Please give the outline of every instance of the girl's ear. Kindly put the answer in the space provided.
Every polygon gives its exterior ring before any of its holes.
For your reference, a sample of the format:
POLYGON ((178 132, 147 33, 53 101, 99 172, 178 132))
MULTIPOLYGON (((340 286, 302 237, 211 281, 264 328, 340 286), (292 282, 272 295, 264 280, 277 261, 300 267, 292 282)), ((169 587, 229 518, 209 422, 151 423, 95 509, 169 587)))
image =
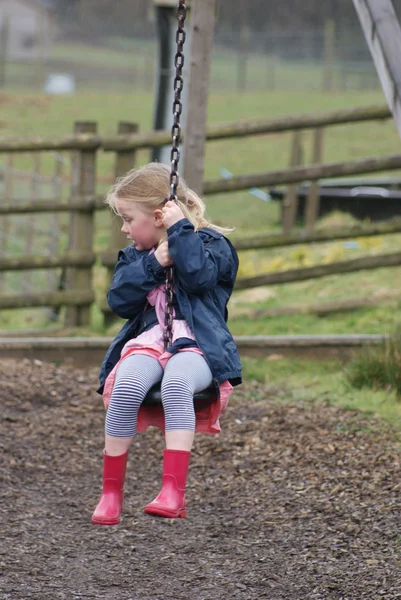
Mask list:
POLYGON ((154 217, 155 226, 158 227, 164 227, 162 217, 163 214, 161 209, 157 209, 153 211, 154 217))

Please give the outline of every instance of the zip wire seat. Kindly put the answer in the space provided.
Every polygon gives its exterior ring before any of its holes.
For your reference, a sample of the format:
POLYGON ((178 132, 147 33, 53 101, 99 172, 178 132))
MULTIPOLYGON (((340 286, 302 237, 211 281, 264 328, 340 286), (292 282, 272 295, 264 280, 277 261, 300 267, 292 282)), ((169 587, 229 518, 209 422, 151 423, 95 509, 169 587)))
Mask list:
MULTIPOLYGON (((214 402, 217 399, 216 388, 213 382, 210 386, 199 392, 194 395, 194 405, 199 408, 207 406, 214 402)), ((161 383, 159 382, 153 386, 149 391, 144 400, 143 404, 147 406, 162 406, 161 393, 161 383)))

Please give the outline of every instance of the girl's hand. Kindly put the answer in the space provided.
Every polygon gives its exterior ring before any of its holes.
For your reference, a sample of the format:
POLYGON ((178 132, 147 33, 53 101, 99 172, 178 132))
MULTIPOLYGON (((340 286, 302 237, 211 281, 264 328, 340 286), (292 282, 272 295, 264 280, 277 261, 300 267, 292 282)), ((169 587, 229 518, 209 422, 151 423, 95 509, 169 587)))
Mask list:
POLYGON ((164 242, 160 243, 154 254, 156 259, 162 267, 165 267, 170 266, 174 263, 168 253, 168 242, 166 241, 162 241, 164 242))
POLYGON ((174 201, 168 200, 162 209, 162 220, 165 227, 167 229, 173 225, 177 222, 185 217, 183 213, 180 208, 174 201))

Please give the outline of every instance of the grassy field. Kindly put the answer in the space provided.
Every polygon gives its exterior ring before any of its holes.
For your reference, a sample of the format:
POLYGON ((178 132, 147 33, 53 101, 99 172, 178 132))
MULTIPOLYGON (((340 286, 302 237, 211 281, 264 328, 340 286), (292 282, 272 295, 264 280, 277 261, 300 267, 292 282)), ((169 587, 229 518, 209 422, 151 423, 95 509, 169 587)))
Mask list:
POLYGON ((348 410, 360 410, 373 416, 378 416, 401 427, 401 402, 394 390, 364 389, 359 390, 351 387, 346 376, 347 364, 334 361, 326 361, 322 362, 300 359, 296 360, 272 355, 271 360, 243 358, 244 372, 247 378, 262 382, 274 389, 279 391, 280 401, 285 402, 305 402, 316 400, 344 407, 348 410))
MULTIPOLYGON (((68 73, 73 76, 79 92, 91 90, 102 90, 109 86, 115 90, 127 92, 131 89, 139 89, 151 90, 155 79, 158 53, 156 39, 143 39, 105 38, 102 45, 84 44, 83 42, 55 44, 46 60, 33 63, 7 63, 5 79, 7 84, 21 89, 34 88, 40 90, 47 76, 54 73, 68 73)), ((249 52, 246 56, 236 48, 234 43, 232 48, 215 43, 210 76, 210 89, 214 92, 218 90, 232 91, 243 90, 294 90, 306 89, 319 91, 325 89, 326 71, 324 60, 314 60, 302 58, 296 61, 290 59, 284 60, 276 54, 249 52)), ((342 61, 338 55, 331 68, 333 87, 343 90, 358 89, 373 89, 378 86, 373 65, 365 62, 352 64, 342 61)))
MULTIPOLYGON (((391 268, 244 291, 235 293, 231 305, 230 327, 234 334, 392 333, 399 323, 400 302, 395 299, 376 307, 321 318, 304 314, 271 318, 250 318, 243 314, 245 310, 366 297, 379 293, 401 292, 401 268, 391 268)), ((1 137, 32 136, 52 136, 70 134, 75 120, 97 120, 101 135, 115 134, 118 120, 138 121, 141 131, 151 130, 153 105, 151 93, 80 93, 70 97, 50 97, 32 93, 8 92, 0 96, 1 111, 1 137)), ((398 422, 400 406, 392 392, 354 392, 347 387, 343 374, 343 366, 337 363, 323 364, 279 358, 275 361, 244 360, 246 375, 282 388, 288 400, 320 397, 352 407, 362 407, 398 422)), ((214 123, 240 119, 254 119, 372 104, 384 102, 381 92, 348 93, 296 92, 290 93, 261 91, 241 94, 210 94, 208 121, 214 123)), ((356 248, 349 248, 341 242, 297 246, 269 251, 241 253, 241 276, 245 276, 355 257, 360 255, 399 250, 401 235, 360 239, 356 248)), ((286 134, 208 143, 206 154, 206 177, 219 178, 223 168, 235 174, 257 172, 288 167, 290 139, 286 134)), ((213 221, 237 227, 232 239, 255 233, 271 232, 279 229, 279 212, 276 203, 262 201, 245 192, 207 198, 208 214, 213 221)), ((325 132, 325 161, 340 160, 399 152, 399 140, 392 122, 337 127, 325 132)), ((3 311, 0 320, 0 328, 21 329, 48 325, 48 314, 36 311, 3 311)), ((99 191, 103 192, 113 171, 112 157, 106 154, 98 158, 99 191)), ((107 242, 109 217, 105 214, 98 219, 96 242, 99 251, 107 242)), ((319 227, 348 223, 350 216, 336 214, 321 220, 319 227)), ((98 313, 95 309, 92 334, 104 333, 111 334, 115 329, 104 330, 98 313)), ((15 158, 14 166, 26 170, 31 168, 32 156, 15 158)), ((311 135, 304 133, 305 163, 311 162, 311 135)), ((42 159, 43 171, 51 173, 54 166, 54 157, 47 153, 42 159)), ((94 285, 101 295, 103 287, 103 270, 96 269, 94 285)), ((147 162, 148 154, 142 151, 138 156, 138 163, 147 162)), ((21 187, 15 192, 25 196, 26 190, 21 187)))

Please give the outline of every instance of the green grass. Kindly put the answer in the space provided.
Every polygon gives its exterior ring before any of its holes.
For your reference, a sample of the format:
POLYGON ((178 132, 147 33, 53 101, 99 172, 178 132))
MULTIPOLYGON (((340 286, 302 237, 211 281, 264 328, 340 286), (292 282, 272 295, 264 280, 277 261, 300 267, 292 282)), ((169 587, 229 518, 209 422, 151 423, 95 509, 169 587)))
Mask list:
POLYGON ((266 384, 274 392, 273 397, 277 397, 278 401, 293 403, 297 402, 322 401, 351 410, 357 410, 373 416, 379 417, 400 427, 401 423, 401 403, 394 390, 390 391, 365 388, 358 390, 351 387, 347 380, 345 372, 347 365, 336 361, 317 361, 302 359, 290 359, 277 356, 272 360, 246 358, 242 359, 245 378, 266 384))

